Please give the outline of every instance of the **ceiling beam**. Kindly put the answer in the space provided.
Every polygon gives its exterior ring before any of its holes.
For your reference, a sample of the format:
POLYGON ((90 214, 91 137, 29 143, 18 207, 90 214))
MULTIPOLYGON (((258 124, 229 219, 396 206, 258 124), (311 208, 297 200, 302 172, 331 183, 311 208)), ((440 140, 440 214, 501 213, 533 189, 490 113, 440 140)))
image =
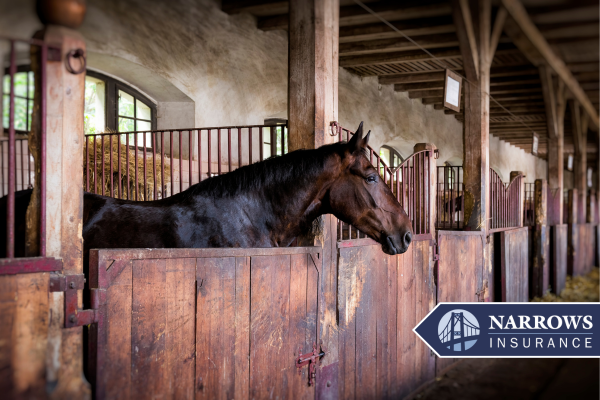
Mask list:
MULTIPOLYGON (((418 19, 407 21, 392 22, 391 24, 408 36, 412 37, 416 36, 449 33, 454 32, 455 28, 450 17, 435 17, 437 18, 418 19)), ((388 26, 380 22, 363 25, 339 27, 339 39, 340 43, 344 43, 357 41, 396 38, 400 35, 388 26)))
POLYGON ((561 58, 556 55, 541 33, 531 20, 522 4, 517 0, 502 0, 502 4, 507 10, 512 18, 513 23, 509 23, 505 24, 505 31, 513 40, 513 41, 521 50, 536 66, 540 66, 545 61, 564 82, 566 86, 580 103, 588 115, 593 126, 597 130, 600 125, 598 113, 588 97, 561 58))
POLYGON ((341 43, 339 47, 339 55, 353 55, 377 53, 393 51, 399 51, 416 50, 421 47, 428 49, 437 48, 458 46, 458 40, 454 35, 448 34, 437 34, 435 35, 417 36, 414 40, 419 46, 415 45, 414 43, 403 37, 399 37, 390 39, 383 39, 355 42, 341 43))
POLYGON ((453 18, 456 29, 456 34, 458 38, 463 61, 463 67, 466 73, 468 79, 478 80, 479 72, 479 57, 478 48, 473 25, 473 18, 472 18, 468 0, 452 0, 453 18))
MULTIPOLYGON (((385 64, 406 62, 424 60, 429 60, 433 59, 430 55, 420 50, 413 50, 413 51, 386 53, 356 56, 339 57, 339 66, 344 67, 385 64)), ((437 59, 453 58, 460 57, 460 52, 458 48, 449 48, 451 49, 433 50, 431 52, 437 59)))

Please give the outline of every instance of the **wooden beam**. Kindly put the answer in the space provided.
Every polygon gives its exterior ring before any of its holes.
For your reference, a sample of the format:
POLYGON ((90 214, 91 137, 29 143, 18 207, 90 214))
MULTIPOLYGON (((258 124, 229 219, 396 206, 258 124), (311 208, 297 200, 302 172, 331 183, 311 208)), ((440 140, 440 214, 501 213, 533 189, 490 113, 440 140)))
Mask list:
MULTIPOLYGON (((394 22, 390 23, 410 37, 425 35, 448 33, 454 32, 455 28, 452 23, 452 19, 448 17, 431 18, 406 21, 394 22)), ((340 43, 344 43, 357 41, 396 38, 398 37, 398 33, 385 24, 379 22, 370 24, 353 26, 340 27, 340 43)))
POLYGON ((490 93, 494 96, 501 94, 506 94, 527 93, 538 93, 542 91, 541 86, 533 84, 528 85, 522 84, 520 85, 515 85, 497 86, 491 87, 490 93))
POLYGON ((442 90, 444 87, 444 81, 436 81, 434 82, 422 82, 418 83, 398 84, 394 84, 394 90, 399 92, 406 91, 426 90, 437 89, 442 90))
POLYGON ((419 90, 415 91, 410 91, 409 94, 409 98, 411 99, 426 98, 438 98, 442 96, 443 96, 443 90, 419 90))
POLYGON ((391 75, 387 75, 379 76, 379 84, 401 84, 423 82, 439 81, 443 81, 445 74, 444 72, 427 72, 425 73, 396 74, 391 75))
POLYGON ((454 23, 456 27, 456 32, 460 45, 463 61, 463 65, 468 79, 478 80, 479 72, 479 53, 468 0, 452 0, 453 15, 454 23))
POLYGON ((491 66, 501 35, 503 31, 504 24, 506 20, 508 13, 504 7, 500 7, 497 13, 494 23, 490 39, 489 54, 487 61, 487 65, 491 66))
POLYGON ((584 132, 584 125, 588 124, 583 120, 587 119, 582 115, 583 110, 577 100, 570 100, 569 102, 571 114, 571 122, 574 148, 575 152, 573 174, 574 184, 574 188, 578 190, 579 196, 584 198, 579 204, 585 204, 585 200, 587 191, 587 153, 586 149, 587 145, 587 126, 585 126, 586 130, 584 132))
POLYGON ((339 55, 354 55, 369 54, 396 51, 418 50, 421 47, 427 49, 450 47, 458 46, 458 40, 454 35, 448 34, 439 34, 435 35, 419 36, 414 39, 419 46, 415 45, 414 43, 403 37, 355 42, 341 43, 339 49, 339 55))
MULTIPOLYGON (((415 51, 398 52, 368 55, 340 57, 340 67, 348 67, 368 65, 376 65, 392 63, 398 63, 423 60, 432 60, 431 56, 421 50, 413 50, 415 51)), ((430 52, 436 57, 440 59, 455 58, 460 56, 460 52, 458 48, 449 48, 451 49, 433 50, 430 52)))
POLYGON ((556 55, 536 26, 532 22, 525 9, 519 0, 502 0, 502 4, 507 10, 516 24, 520 28, 520 32, 515 32, 515 29, 506 29, 507 34, 511 37, 517 46, 523 51, 526 56, 536 56, 537 52, 541 57, 540 61, 535 57, 535 65, 539 65, 544 60, 564 82, 567 87, 581 104, 586 111, 595 130, 600 126, 600 123, 597 111, 579 84, 561 58, 556 55), (536 51, 532 54, 531 50, 532 46, 536 51))
POLYGON ((288 11, 288 1, 274 0, 221 0, 221 7, 222 11, 228 14, 235 14, 244 12, 259 16, 262 15, 275 15, 289 12, 288 11))

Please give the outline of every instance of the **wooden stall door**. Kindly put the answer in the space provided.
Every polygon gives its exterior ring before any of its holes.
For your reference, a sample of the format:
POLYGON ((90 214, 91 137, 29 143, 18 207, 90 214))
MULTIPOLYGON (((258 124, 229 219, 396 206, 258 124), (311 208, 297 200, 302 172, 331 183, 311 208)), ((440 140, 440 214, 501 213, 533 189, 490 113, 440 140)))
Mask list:
POLYGON ((339 399, 386 398, 402 398, 422 384, 435 377, 435 358, 424 343, 411 331, 435 306, 435 289, 431 240, 415 241, 404 255, 388 256, 381 251, 381 246, 366 238, 362 245, 358 239, 355 246, 344 243, 339 250, 338 275, 339 343, 339 399))
POLYGON ((567 271, 567 237, 568 229, 566 224, 559 225, 551 226, 550 255, 551 264, 550 269, 550 281, 551 289, 554 293, 559 294, 565 286, 567 271))
MULTIPOLYGON (((484 301, 486 297, 484 282, 489 277, 485 267, 484 254, 484 247, 487 243, 483 232, 475 231, 438 231, 439 259, 437 273, 437 302, 477 302, 484 301)), ((436 373, 440 372, 453 363, 456 359, 438 358, 436 362, 436 373)))
POLYGON ((294 364, 299 353, 309 353, 317 339, 317 295, 318 273, 313 255, 307 254, 217 258, 198 259, 197 283, 198 287, 197 305, 196 336, 196 398, 213 399, 281 398, 314 399, 314 386, 308 386, 308 369, 304 366, 300 375, 294 364))
POLYGON ((299 352, 308 353, 317 339, 318 254, 316 248, 291 248, 287 249, 196 249, 100 250, 91 252, 90 271, 92 293, 92 304, 96 303, 99 322, 90 330, 90 371, 96 399, 195 398, 217 399, 282 398, 314 398, 314 388, 308 385, 307 367, 302 368, 300 376, 294 365, 299 352))
MULTIPOLYGON (((500 251, 501 253, 500 257, 501 261, 500 265, 501 275, 501 297, 503 302, 529 302, 529 228, 523 228, 504 231, 500 233, 501 246, 500 251)), ((539 271, 532 272, 541 274, 540 279, 546 289, 549 285, 548 262, 546 261, 543 266, 540 266, 539 271)))
POLYGON ((47 398, 46 389, 46 354, 48 342, 49 316, 49 272, 8 275, 0 275, 0 397, 7 399, 40 399, 47 398))

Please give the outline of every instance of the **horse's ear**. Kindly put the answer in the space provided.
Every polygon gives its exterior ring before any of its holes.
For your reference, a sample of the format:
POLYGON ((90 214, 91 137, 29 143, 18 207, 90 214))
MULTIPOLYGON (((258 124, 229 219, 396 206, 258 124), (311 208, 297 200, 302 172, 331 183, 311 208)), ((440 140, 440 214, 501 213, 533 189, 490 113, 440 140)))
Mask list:
POLYGON ((359 147, 365 147, 362 145, 363 139, 363 123, 361 120, 361 122, 355 133, 352 137, 348 143, 349 148, 351 153, 353 153, 358 150, 361 148, 359 147))

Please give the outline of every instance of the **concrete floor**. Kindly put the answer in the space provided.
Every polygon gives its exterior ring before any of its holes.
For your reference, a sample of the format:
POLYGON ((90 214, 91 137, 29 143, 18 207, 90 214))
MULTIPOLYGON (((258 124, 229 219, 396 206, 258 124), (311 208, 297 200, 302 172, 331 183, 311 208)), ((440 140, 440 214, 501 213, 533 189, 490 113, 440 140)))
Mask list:
POLYGON ((600 366, 599 359, 466 359, 459 362, 427 387, 410 395, 408 399, 431 400, 462 399, 466 400, 477 399, 496 400, 494 399, 553 400, 571 399, 584 400, 591 399, 598 400, 600 396, 600 366))

